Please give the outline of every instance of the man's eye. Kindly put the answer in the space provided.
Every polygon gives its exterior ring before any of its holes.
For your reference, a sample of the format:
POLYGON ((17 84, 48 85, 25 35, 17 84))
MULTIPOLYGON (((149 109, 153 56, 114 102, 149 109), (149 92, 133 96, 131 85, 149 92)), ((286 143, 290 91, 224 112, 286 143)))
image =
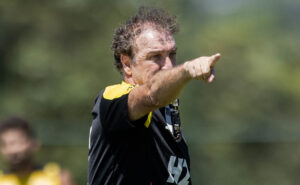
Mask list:
POLYGON ((176 52, 172 52, 168 55, 171 57, 172 57, 176 56, 176 52))
POLYGON ((159 54, 155 55, 154 55, 150 58, 155 59, 160 59, 161 55, 159 54))

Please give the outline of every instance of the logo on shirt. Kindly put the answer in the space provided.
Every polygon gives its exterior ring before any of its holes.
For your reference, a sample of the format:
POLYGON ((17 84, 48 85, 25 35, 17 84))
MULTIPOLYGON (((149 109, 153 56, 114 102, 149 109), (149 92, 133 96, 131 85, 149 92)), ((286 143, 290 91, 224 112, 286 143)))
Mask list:
POLYGON ((185 159, 176 157, 177 156, 171 156, 168 164, 168 168, 169 176, 167 180, 168 183, 174 183, 180 185, 188 185, 189 183, 190 174, 189 171, 187 163, 185 159), (179 178, 184 175, 183 172, 185 172, 185 176, 179 181, 179 178), (176 163, 177 160, 177 165, 176 163))

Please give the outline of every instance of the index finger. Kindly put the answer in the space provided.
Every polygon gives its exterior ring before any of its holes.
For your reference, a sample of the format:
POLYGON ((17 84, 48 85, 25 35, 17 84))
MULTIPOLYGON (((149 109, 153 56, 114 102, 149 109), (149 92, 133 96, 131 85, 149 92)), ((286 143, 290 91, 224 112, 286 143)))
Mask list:
POLYGON ((217 54, 210 56, 209 62, 209 66, 212 67, 213 67, 216 62, 218 61, 221 56, 220 52, 219 54, 218 52, 217 54))

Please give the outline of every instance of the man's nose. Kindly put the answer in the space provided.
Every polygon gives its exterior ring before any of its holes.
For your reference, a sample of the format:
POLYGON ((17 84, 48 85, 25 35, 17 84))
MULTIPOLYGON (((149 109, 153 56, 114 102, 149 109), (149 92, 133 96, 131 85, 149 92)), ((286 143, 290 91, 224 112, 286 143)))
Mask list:
POLYGON ((173 64, 170 58, 171 57, 166 57, 162 67, 161 69, 164 69, 162 70, 167 69, 171 69, 173 66, 173 64))

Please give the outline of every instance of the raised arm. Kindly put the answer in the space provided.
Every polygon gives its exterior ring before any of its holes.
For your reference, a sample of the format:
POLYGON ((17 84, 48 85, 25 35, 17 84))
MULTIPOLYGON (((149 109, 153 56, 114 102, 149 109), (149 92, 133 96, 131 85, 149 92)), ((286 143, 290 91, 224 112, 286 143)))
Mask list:
POLYGON ((194 79, 199 80, 203 80, 210 83, 214 80, 215 76, 214 71, 214 64, 217 62, 221 55, 220 54, 216 54, 208 57, 200 57, 190 61, 188 61, 171 69, 166 70, 162 70, 158 72, 148 81, 146 83, 135 88, 129 93, 128 102, 128 114, 130 120, 136 120, 142 117, 148 113, 158 108, 165 106, 178 97, 181 91, 186 85, 190 80, 194 79))

